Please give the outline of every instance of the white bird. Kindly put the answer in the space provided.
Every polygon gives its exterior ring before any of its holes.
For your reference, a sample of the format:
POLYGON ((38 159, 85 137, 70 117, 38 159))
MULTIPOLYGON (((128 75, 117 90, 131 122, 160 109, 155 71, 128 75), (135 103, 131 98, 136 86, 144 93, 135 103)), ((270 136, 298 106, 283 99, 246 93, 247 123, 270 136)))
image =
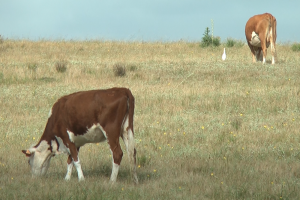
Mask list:
POLYGON ((222 57, 223 62, 226 58, 225 47, 224 50, 222 57))

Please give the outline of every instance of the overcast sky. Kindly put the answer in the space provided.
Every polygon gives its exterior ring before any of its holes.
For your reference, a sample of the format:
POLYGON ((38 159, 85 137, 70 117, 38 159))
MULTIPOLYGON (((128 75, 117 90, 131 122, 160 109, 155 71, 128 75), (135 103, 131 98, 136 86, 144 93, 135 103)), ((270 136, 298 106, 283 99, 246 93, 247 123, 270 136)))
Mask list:
POLYGON ((225 41, 228 37, 245 40, 244 28, 247 21, 251 16, 268 12, 274 15, 277 20, 277 42, 300 42, 300 0, 254 0, 250 1, 236 0, 210 0, 205 1, 201 0, 108 0, 49 0, 45 1, 41 0, 0 0, 0 34, 3 38, 14 39, 24 39, 37 40, 41 39, 60 40, 87 40, 91 39, 112 40, 141 41, 177 41, 181 39, 188 41, 200 41, 206 27, 211 28, 211 18, 214 22, 214 36, 220 36, 222 41, 225 41))

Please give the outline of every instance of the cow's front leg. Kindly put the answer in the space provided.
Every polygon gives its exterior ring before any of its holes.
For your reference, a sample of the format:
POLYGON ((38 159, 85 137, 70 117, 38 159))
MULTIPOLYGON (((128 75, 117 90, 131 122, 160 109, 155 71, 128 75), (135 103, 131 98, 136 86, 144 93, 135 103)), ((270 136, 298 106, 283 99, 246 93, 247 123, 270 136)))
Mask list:
POLYGON ((72 172, 73 165, 73 161, 71 155, 69 155, 67 162, 68 166, 67 164, 67 173, 65 177, 65 180, 70 180, 72 172))
POLYGON ((75 144, 71 143, 70 145, 69 143, 70 154, 71 152, 71 157, 73 161, 73 163, 77 171, 78 175, 78 179, 79 181, 83 181, 84 180, 84 176, 82 170, 80 162, 78 155, 79 151, 79 148, 77 148, 76 149, 75 144))

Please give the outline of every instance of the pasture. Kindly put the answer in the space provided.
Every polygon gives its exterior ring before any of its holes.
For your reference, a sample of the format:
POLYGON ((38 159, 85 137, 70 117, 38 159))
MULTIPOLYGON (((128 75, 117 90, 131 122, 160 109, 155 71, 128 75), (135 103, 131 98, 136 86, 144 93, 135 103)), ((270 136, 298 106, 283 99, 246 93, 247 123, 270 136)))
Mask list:
POLYGON ((271 53, 269 48, 265 66, 260 62, 253 64, 249 46, 226 48, 227 59, 222 61, 223 46, 212 48, 200 48, 198 43, 180 41, 166 43, 156 42, 80 41, 42 41, 3 40, 0 47, 0 199, 168 199, 298 199, 300 195, 300 100, 300 53, 291 51, 291 45, 277 45, 278 62, 271 66, 271 53), (137 155, 139 185, 135 186, 131 180, 128 158, 123 141, 121 143, 124 154, 116 184, 110 186, 109 181, 112 166, 111 155, 107 143, 91 144, 82 147, 79 152, 83 172, 86 179, 83 183, 78 181, 75 167, 71 179, 68 183, 64 179, 67 168, 67 155, 54 156, 51 161, 47 176, 33 180, 25 155, 20 151, 37 143, 44 130, 50 108, 59 97, 77 91, 111 87, 129 87, 135 97, 135 119, 134 124, 137 155), (126 76, 115 76, 113 68, 117 64, 125 66, 126 76), (56 68, 59 64, 67 67, 66 72, 58 72, 56 68))

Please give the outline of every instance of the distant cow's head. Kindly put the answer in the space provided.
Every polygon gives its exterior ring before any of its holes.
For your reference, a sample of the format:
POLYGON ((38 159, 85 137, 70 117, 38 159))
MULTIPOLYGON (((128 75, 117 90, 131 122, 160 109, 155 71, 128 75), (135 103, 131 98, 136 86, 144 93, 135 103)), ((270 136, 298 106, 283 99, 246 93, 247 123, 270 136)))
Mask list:
POLYGON ((23 153, 29 158, 28 162, 31 167, 32 175, 34 176, 38 176, 45 175, 49 167, 51 158, 53 155, 49 148, 50 147, 48 143, 46 141, 42 141, 37 147, 32 147, 27 150, 22 150, 23 153))

